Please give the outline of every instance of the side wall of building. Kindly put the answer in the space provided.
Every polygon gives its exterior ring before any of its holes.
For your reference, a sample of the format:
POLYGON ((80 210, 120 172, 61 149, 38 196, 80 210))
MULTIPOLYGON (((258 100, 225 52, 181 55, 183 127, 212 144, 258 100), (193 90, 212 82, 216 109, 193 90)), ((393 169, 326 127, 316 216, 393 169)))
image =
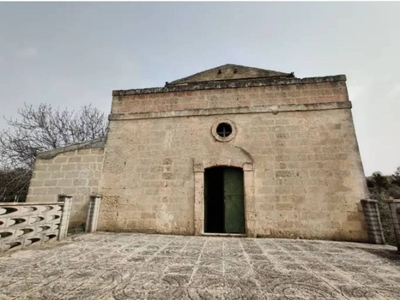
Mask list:
POLYGON ((65 194, 73 196, 71 216, 69 228, 74 228, 81 225, 86 222, 87 213, 90 194, 98 194, 99 190, 99 181, 103 164, 104 152, 104 148, 93 148, 91 149, 75 149, 57 154, 53 157, 46 158, 37 158, 34 169, 33 176, 30 184, 27 202, 53 202, 57 200, 59 194, 65 194))
POLYGON ((202 91, 115 96, 114 100, 101 183, 103 197, 99 222, 99 230, 151 232, 185 234, 195 234, 195 179, 194 166, 196 162, 253 161, 252 183, 244 189, 250 189, 255 201, 251 211, 247 211, 247 233, 252 236, 293 237, 365 241, 367 237, 364 219, 358 204, 367 194, 345 83, 340 81, 326 83, 202 91), (211 133, 212 126, 222 120, 231 120, 237 127, 237 136, 229 142, 217 142, 211 133), (167 115, 173 105, 181 113, 187 111, 188 116, 180 117, 167 115), (258 106, 263 112, 237 110, 243 101, 243 106, 258 106), (188 101, 200 110, 194 116, 188 101), (221 113, 220 108, 233 108, 229 113, 221 113), (285 104, 289 105, 283 111, 278 110, 285 104), (329 103, 320 110, 320 103, 329 103))

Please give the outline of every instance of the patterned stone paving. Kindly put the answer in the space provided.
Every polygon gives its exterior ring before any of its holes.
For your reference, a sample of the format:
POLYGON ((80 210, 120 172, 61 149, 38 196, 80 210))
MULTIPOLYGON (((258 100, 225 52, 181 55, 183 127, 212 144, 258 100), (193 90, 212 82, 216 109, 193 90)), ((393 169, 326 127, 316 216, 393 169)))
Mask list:
POLYGON ((119 300, 134 299, 288 299, 400 299, 400 256, 393 247, 362 244, 319 241, 209 237, 199 237, 155 235, 98 233, 71 236, 66 242, 58 243, 30 250, 23 250, 0 256, 0 299, 114 299, 119 300))

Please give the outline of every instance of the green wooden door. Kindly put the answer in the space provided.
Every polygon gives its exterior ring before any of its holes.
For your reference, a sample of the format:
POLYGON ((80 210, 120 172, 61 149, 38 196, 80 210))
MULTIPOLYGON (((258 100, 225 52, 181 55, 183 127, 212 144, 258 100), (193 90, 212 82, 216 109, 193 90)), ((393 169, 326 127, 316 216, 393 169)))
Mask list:
POLYGON ((245 233, 244 206, 244 189, 243 172, 241 169, 231 168, 225 168, 224 171, 224 217, 225 233, 245 233))

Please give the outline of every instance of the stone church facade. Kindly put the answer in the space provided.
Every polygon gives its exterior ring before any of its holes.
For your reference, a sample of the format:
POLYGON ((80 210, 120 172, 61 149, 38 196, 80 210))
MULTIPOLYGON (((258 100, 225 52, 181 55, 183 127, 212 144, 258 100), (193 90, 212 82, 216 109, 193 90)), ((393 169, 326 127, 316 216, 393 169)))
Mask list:
POLYGON ((84 223, 90 194, 102 194, 102 199, 98 223, 98 230, 194 235, 209 234, 237 234, 253 237, 290 237, 364 241, 368 239, 364 217, 359 203, 367 194, 362 163, 360 158, 347 89, 345 75, 297 79, 293 73, 285 73, 228 64, 168 83, 164 87, 114 91, 107 138, 41 153, 37 159, 28 197, 31 202, 53 201, 58 194, 68 194, 74 197, 71 227, 84 223))

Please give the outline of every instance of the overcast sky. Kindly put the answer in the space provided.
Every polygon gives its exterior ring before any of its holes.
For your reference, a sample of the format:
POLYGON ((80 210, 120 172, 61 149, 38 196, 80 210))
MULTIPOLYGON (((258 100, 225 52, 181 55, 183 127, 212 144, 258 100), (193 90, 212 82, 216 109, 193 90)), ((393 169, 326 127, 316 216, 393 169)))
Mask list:
MULTIPOLYGON (((366 175, 379 170, 386 174, 393 173, 400 161, 400 3, 0 3, 0 68, 1 116, 13 117, 24 103, 31 104, 48 103, 60 108, 79 109, 82 105, 91 103, 108 114, 110 110, 112 90, 161 86, 170 81, 210 68, 227 63, 238 64, 286 72, 294 71, 297 77, 304 77, 346 74, 357 135, 366 175)), ((0 119, 0 129, 6 128, 6 121, 0 119)))

